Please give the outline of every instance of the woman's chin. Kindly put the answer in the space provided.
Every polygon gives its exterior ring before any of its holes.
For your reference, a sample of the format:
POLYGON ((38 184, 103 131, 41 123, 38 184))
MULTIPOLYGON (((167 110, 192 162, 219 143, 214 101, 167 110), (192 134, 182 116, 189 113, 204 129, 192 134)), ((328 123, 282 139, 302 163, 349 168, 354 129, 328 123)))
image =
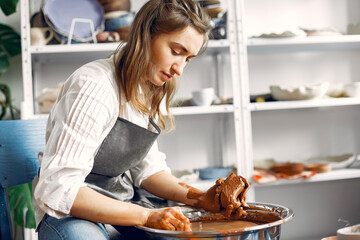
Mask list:
POLYGON ((155 80, 151 80, 153 81, 149 81, 154 85, 160 87, 164 85, 166 82, 167 81, 155 80))

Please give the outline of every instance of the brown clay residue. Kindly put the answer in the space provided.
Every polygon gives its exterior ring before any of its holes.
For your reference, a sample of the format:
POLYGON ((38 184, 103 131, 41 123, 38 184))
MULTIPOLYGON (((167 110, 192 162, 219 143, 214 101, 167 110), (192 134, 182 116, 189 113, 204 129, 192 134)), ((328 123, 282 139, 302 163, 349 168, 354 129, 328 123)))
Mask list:
POLYGON ((223 235, 236 232, 241 232, 245 230, 247 228, 259 225, 259 223, 247 221, 238 220, 234 221, 218 220, 220 221, 201 221, 191 222, 190 226, 191 226, 192 231, 199 232, 206 232, 204 231, 216 232, 223 235))
POLYGON ((233 216, 229 219, 221 214, 211 214, 204 217, 199 217, 195 219, 190 220, 191 224, 192 231, 207 231, 216 232, 222 235, 225 235, 234 233, 238 233, 247 231, 249 227, 265 224, 277 221, 281 219, 275 211, 259 207, 250 206, 247 210, 251 209, 251 211, 247 211, 246 216, 244 215, 237 219, 233 216))

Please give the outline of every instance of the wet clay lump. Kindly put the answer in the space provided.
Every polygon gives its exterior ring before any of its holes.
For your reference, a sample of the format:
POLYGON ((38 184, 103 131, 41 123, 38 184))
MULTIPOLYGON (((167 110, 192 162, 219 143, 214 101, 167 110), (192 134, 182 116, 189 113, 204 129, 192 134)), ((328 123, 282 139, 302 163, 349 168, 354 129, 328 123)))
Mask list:
MULTIPOLYGON (((213 213, 206 217, 202 217, 195 219, 190 219, 192 231, 206 231, 217 232, 221 234, 226 234, 236 232, 241 232, 246 230, 246 228, 279 220, 281 218, 270 210, 259 207, 249 206, 246 202, 246 193, 249 189, 249 185, 247 181, 244 177, 236 175, 232 172, 225 180, 221 178, 216 181, 215 185, 208 190, 202 207, 213 213), (245 211, 250 209, 253 211, 245 211)), ((185 184, 181 184, 189 189, 187 198, 196 199, 204 193, 185 184)))
POLYGON ((190 199, 197 199, 202 198, 201 207, 206 210, 215 213, 221 213, 228 218, 232 218, 234 217, 238 218, 246 214, 244 207, 249 207, 246 203, 246 193, 249 187, 249 185, 246 179, 233 173, 231 173, 225 180, 221 178, 216 181, 215 185, 208 190, 205 195, 202 192, 183 183, 179 183, 183 186, 187 187, 189 190, 187 196, 190 199))

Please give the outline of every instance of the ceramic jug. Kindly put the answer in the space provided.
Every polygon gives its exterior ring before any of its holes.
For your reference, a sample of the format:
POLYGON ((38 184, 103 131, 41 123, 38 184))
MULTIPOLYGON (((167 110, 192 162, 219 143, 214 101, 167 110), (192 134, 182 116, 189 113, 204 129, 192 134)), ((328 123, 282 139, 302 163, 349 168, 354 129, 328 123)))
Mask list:
POLYGON ((45 45, 53 38, 54 34, 51 28, 47 27, 42 28, 40 27, 34 27, 30 29, 31 41, 31 45, 36 46, 40 46, 45 45))

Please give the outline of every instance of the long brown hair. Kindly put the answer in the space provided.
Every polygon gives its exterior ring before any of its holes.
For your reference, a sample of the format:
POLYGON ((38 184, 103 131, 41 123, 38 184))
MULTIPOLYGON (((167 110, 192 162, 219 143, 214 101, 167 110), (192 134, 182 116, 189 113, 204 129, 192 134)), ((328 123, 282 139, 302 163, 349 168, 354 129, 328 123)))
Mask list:
POLYGON ((159 124, 162 129, 167 129, 167 123, 166 119, 160 110, 160 103, 165 96, 166 109, 172 128, 175 124, 174 119, 169 110, 169 106, 177 87, 177 79, 175 77, 162 86, 155 86, 148 80, 152 77, 151 48, 151 41, 157 34, 166 33, 170 33, 184 28, 188 26, 192 26, 200 33, 204 35, 204 44, 208 39, 207 33, 210 29, 209 18, 196 1, 192 0, 149 0, 139 11, 136 15, 131 27, 126 43, 119 45, 115 53, 114 61, 116 68, 116 76, 120 94, 124 93, 127 101, 131 103, 133 107, 143 114, 148 115, 154 120, 158 115, 159 124))

